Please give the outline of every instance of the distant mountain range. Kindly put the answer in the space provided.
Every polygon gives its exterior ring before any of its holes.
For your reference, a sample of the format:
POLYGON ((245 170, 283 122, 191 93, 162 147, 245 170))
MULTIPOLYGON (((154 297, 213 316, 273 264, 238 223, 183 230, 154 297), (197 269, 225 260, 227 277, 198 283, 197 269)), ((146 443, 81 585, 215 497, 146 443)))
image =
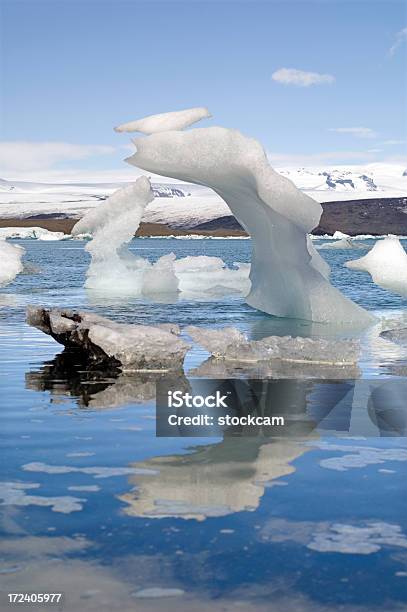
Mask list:
MULTIPOLYGON (((388 164, 371 164, 366 166, 347 166, 308 168, 283 168, 277 170, 283 175, 293 181, 296 186, 319 202, 363 201, 369 199, 384 201, 396 198, 401 204, 407 196, 407 173, 405 167, 388 164)), ((80 217, 90 208, 95 206, 124 184, 119 182, 99 183, 62 183, 58 184, 17 181, 0 179, 0 218, 29 218, 52 217, 58 218, 80 217)), ((147 222, 160 223, 179 228, 194 227, 214 220, 231 216, 230 210, 219 196, 207 188, 178 182, 152 183, 155 199, 147 207, 143 221, 147 222)))

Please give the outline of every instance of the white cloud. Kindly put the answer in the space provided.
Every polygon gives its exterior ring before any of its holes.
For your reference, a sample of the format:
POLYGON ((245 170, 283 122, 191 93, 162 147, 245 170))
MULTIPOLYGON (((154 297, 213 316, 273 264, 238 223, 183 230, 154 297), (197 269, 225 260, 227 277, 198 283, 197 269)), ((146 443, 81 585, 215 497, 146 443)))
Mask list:
POLYGON ((318 84, 330 84, 335 81, 335 77, 329 74, 322 74, 314 72, 309 72, 291 68, 280 68, 272 74, 272 79, 283 84, 294 85, 302 87, 306 87, 318 84))
POLYGON ((343 127, 341 128, 330 128, 329 131, 340 133, 349 134, 359 138, 373 138, 377 137, 377 133, 370 128, 366 127, 343 127))
POLYGON ((394 42, 388 52, 390 56, 393 56, 398 48, 407 40, 407 26, 400 31, 396 34, 394 42))
POLYGON ((388 146, 399 145, 403 145, 407 143, 407 141, 405 140, 389 139, 391 140, 388 140, 384 141, 380 144, 388 146))
POLYGON ((75 144, 63 142, 44 142, 4 141, 0 143, 0 163, 3 172, 24 171, 41 171, 54 168, 58 163, 84 159, 96 156, 113 154, 117 151, 116 147, 103 145, 89 145, 75 144))

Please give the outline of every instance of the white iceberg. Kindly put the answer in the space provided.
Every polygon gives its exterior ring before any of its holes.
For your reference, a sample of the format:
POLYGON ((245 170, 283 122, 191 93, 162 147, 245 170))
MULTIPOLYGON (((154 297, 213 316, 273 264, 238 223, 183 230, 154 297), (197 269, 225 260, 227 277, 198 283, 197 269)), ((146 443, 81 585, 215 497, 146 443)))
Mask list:
POLYGON ((173 130, 181 130, 203 119, 211 116, 207 108, 203 107, 198 107, 184 110, 158 114, 148 116, 144 118, 126 123, 114 128, 116 132, 138 132, 146 134, 150 134, 173 130))
POLYGON ((90 364, 104 366, 109 366, 138 371, 178 369, 182 367, 183 361, 189 345, 178 337, 180 330, 176 325, 162 325, 152 326, 121 324, 92 313, 80 312, 74 312, 69 310, 53 309, 48 310, 41 307, 29 306, 27 310, 27 323, 32 326, 50 335, 58 342, 68 347, 77 347, 86 353, 90 364))
POLYGON ((22 258, 25 252, 24 248, 18 245, 11 244, 0 238, 0 287, 8 284, 13 281, 16 276, 23 271, 24 267, 22 262, 22 258))
POLYGON ((70 235, 59 232, 53 232, 43 228, 34 226, 32 227, 10 227, 0 228, 0 239, 22 239, 55 240, 65 240, 70 238, 70 235))
POLYGON ((322 211, 321 205, 298 190, 291 181, 275 172, 269 164, 264 150, 256 140, 248 138, 235 130, 216 127, 180 131, 162 132, 134 140, 138 151, 126 161, 147 171, 212 188, 228 205, 239 222, 253 239, 253 251, 250 276, 251 290, 247 298, 248 304, 271 315, 323 322, 337 321, 367 324, 374 318, 369 313, 349 300, 330 284, 322 270, 327 269, 316 249, 310 249, 311 242, 307 234, 318 225, 322 211))
POLYGON ((350 238, 345 237, 335 241, 335 242, 326 243, 322 243, 318 248, 320 250, 330 249, 337 250, 360 249, 368 249, 365 245, 353 240, 350 238))
POLYGON ((344 265, 349 269, 365 271, 371 275, 373 282, 383 288, 393 292, 407 297, 407 255, 398 238, 394 236, 389 236, 384 239, 376 242, 372 249, 363 257, 359 259, 346 262, 344 265))
POLYGON ((153 296, 183 293, 191 297, 214 296, 220 293, 239 292, 245 295, 250 290, 249 271, 249 264, 235 263, 235 268, 228 268, 221 258, 202 256, 177 259, 173 252, 163 256, 153 263, 146 259, 135 255, 129 250, 128 246, 138 228, 146 206, 154 199, 147 177, 140 177, 135 183, 118 190, 97 208, 90 211, 72 229, 73 237, 90 233, 94 236, 85 248, 92 257, 87 274, 86 287, 106 293, 153 296))
POLYGON ((357 363, 360 351, 359 342, 348 340, 330 342, 324 339, 316 339, 286 336, 272 336, 256 341, 250 341, 238 329, 231 327, 216 329, 211 329, 189 326, 185 330, 193 340, 202 346, 215 357, 229 361, 243 362, 259 362, 273 360, 279 360, 298 363, 308 363, 332 365, 345 365, 357 363))

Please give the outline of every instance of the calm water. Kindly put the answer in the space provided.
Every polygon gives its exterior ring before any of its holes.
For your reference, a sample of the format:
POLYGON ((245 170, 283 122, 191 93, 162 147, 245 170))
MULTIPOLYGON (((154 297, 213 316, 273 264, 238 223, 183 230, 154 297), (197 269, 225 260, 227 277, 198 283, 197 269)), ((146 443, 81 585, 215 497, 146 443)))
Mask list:
MULTIPOLYGON (((88 261, 83 242, 57 242, 21 241, 27 251, 26 259, 39 267, 42 273, 22 275, 0 292, 0 394, 2 425, 2 472, 0 487, 2 530, 0 577, 3 592, 65 592, 64 610, 313 610, 407 610, 407 543, 406 480, 407 438, 376 434, 367 438, 357 435, 340 438, 318 432, 300 439, 184 439, 155 437, 154 379, 146 375, 98 380, 78 368, 68 374, 59 344, 24 323, 24 310, 29 303, 90 309, 119 321, 146 323, 168 322, 211 326, 234 325, 256 338, 274 333, 344 337, 357 333, 273 319, 248 307, 239 297, 203 302, 183 301, 167 304, 135 299, 110 299, 88 293, 82 288, 88 261)), ((362 251, 320 251, 332 267, 332 281, 356 302, 400 326, 407 302, 373 285, 366 274, 347 271, 342 262, 362 256, 362 251)), ((250 240, 177 240, 146 239, 134 241, 132 249, 153 260, 173 250, 178 256, 206 254, 222 257, 227 263, 250 260, 250 240)), ((388 379, 399 375, 407 366, 407 351, 380 338, 381 322, 360 334, 363 350, 359 367, 362 378, 388 379)), ((209 356, 195 345, 186 357, 186 371, 197 368, 209 356)))

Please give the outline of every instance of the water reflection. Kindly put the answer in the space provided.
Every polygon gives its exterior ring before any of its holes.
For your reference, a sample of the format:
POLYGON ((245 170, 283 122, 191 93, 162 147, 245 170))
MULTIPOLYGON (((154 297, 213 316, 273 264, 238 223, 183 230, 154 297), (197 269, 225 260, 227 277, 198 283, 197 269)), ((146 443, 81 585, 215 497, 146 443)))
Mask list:
POLYGON ((183 371, 161 372, 135 372, 123 373, 119 368, 113 367, 103 370, 90 368, 84 353, 79 350, 71 349, 66 349, 53 359, 44 363, 39 370, 26 372, 25 376, 26 388, 37 391, 48 391, 54 399, 63 396, 74 397, 81 408, 103 409, 108 408, 118 408, 128 404, 135 403, 139 404, 156 399, 156 384, 159 379, 165 376, 181 389, 189 390, 188 382, 183 371))
POLYGON ((236 440, 231 438, 226 438, 219 443, 202 446, 194 449, 190 454, 162 456, 133 464, 138 469, 155 470, 157 474, 140 476, 129 479, 135 488, 129 492, 118 497, 127 504, 123 512, 129 516, 154 518, 173 517, 202 520, 206 518, 224 516, 245 510, 254 511, 258 506, 266 488, 282 477, 290 474, 295 471, 292 462, 311 449, 302 443, 286 440, 275 440, 271 443, 261 438, 248 438, 236 440))

